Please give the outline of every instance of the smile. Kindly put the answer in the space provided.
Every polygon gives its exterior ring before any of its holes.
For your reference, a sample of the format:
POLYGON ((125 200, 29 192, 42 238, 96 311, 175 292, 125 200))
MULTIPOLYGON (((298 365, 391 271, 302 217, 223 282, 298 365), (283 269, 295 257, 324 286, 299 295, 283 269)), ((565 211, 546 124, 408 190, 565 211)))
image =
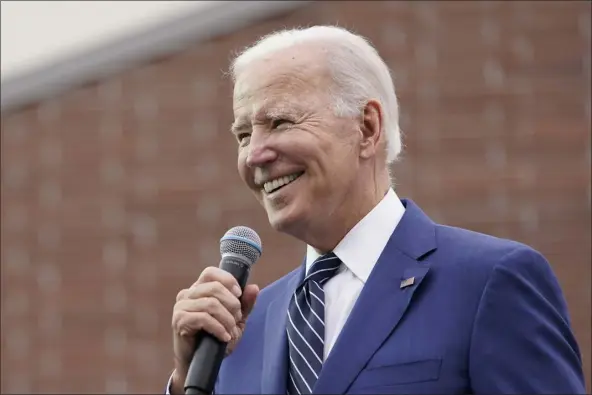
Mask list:
POLYGON ((289 184, 301 176, 305 172, 295 173, 290 175, 277 178, 268 182, 264 183, 263 188, 268 194, 276 191, 289 184))

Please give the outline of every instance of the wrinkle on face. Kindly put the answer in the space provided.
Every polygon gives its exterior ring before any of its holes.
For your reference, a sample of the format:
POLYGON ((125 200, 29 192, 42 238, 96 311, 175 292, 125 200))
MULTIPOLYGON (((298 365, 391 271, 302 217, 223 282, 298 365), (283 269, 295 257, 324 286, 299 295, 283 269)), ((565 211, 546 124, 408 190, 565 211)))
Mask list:
POLYGON ((239 80, 235 89, 234 109, 235 119, 231 129, 235 135, 243 131, 251 131, 254 127, 268 124, 271 120, 284 119, 296 124, 301 124, 312 117, 317 110, 324 110, 326 106, 326 100, 319 92, 318 78, 309 79, 295 72, 286 72, 268 82, 258 86, 250 81, 257 80, 257 74, 246 75, 239 80), (299 92, 296 97, 293 92, 299 92))

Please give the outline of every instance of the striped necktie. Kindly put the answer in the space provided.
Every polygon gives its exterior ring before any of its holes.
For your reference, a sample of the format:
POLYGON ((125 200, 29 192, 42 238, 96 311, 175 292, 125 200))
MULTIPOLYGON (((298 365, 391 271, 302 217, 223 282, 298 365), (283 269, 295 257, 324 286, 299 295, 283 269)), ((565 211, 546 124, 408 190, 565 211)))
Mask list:
POLYGON ((297 288, 292 297, 288 310, 287 331, 290 363, 287 389, 289 395, 304 394, 310 394, 319 376, 323 363, 325 324, 324 325, 325 311, 323 284, 331 278, 337 271, 341 263, 338 257, 331 252, 317 259, 313 264, 302 284, 297 288))

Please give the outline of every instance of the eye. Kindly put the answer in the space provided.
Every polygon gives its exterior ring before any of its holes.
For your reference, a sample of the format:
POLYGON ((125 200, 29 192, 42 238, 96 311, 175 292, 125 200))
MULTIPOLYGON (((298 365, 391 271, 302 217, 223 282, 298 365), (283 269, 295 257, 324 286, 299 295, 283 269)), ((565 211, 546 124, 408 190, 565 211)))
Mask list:
POLYGON ((249 140, 247 140, 250 136, 250 134, 246 133, 241 133, 237 135, 237 139, 239 143, 243 144, 249 140))
POLYGON ((281 118, 279 119, 273 119, 271 125, 272 129, 275 129, 284 124, 286 124, 291 123, 291 122, 285 119, 281 119, 281 118))

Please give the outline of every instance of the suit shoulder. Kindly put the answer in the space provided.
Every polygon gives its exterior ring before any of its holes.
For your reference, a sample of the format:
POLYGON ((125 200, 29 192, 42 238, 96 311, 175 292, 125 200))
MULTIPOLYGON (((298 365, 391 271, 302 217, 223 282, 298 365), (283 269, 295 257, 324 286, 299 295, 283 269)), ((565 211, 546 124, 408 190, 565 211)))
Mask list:
POLYGON ((436 230, 438 242, 438 249, 447 256, 455 258, 456 262, 473 265, 478 265, 489 270, 499 265, 511 266, 521 262, 541 266, 547 265, 547 262, 540 252, 529 246, 518 241, 494 236, 466 229, 451 226, 441 225, 437 225, 436 230))
POLYGON ((480 299, 488 285, 493 284, 497 287, 503 287, 508 293, 510 288, 515 291, 516 287, 509 287, 520 283, 529 284, 547 295, 561 305, 559 284, 551 266, 541 253, 526 244, 516 241, 497 237, 465 229, 449 226, 437 225, 436 231, 438 248, 433 255, 427 258, 433 263, 431 266, 436 277, 443 278, 449 283, 453 278, 455 283, 462 283, 465 300, 469 300, 468 294, 480 299))

